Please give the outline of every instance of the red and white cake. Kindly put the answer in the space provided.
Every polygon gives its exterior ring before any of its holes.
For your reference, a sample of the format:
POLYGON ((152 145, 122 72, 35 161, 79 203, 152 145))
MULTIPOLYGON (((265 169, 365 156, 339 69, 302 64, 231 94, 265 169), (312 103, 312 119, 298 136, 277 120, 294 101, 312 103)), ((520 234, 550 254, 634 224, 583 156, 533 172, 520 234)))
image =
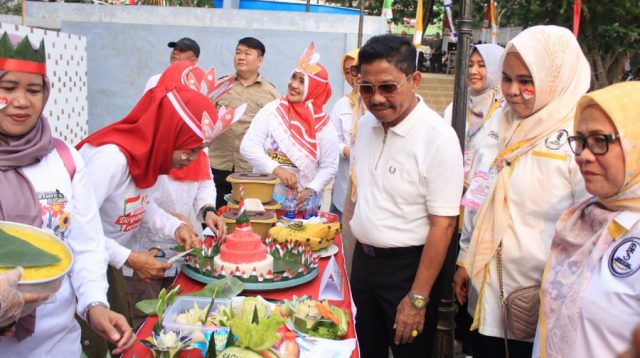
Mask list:
POLYGON ((219 255, 214 257, 214 270, 223 272, 227 275, 236 271, 249 274, 255 269, 257 275, 263 274, 266 275, 268 271, 273 271, 273 257, 267 253, 266 246, 262 243, 261 238, 258 234, 254 233, 248 222, 236 226, 235 230, 232 234, 228 235, 225 242, 221 245, 219 255))

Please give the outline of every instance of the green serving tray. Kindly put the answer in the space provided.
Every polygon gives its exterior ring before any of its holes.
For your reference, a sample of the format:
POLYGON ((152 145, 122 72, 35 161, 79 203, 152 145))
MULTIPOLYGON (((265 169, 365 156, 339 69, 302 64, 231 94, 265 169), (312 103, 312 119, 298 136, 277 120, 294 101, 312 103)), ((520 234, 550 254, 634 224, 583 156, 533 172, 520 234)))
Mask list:
MULTIPOLYGON (((257 283, 248 283, 244 282, 245 291, 270 291, 294 287, 308 282, 314 279, 318 274, 318 269, 314 268, 303 276, 288 280, 263 282, 257 283)), ((219 279, 203 275, 198 272, 187 265, 182 265, 182 272, 189 277, 195 280, 206 284, 213 281, 218 281, 219 279)))

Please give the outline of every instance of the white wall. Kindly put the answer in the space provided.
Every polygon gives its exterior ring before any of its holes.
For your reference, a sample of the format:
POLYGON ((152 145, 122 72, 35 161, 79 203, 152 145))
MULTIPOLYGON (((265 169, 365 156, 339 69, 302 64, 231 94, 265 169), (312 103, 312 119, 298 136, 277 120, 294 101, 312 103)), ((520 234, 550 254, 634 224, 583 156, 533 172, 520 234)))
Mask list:
MULTIPOLYGON (((253 36, 264 42, 266 47, 265 62, 260 72, 284 94, 288 77, 298 58, 310 41, 314 41, 322 62, 327 68, 334 93, 325 110, 330 111, 332 104, 348 90, 340 75, 339 62, 342 54, 357 46, 358 17, 350 15, 194 8, 170 8, 139 6, 104 6, 76 4, 28 2, 28 23, 36 22, 40 25, 87 37, 89 112, 89 131, 94 131, 125 116, 141 96, 144 85, 149 76, 161 72, 168 64, 169 50, 167 43, 183 37, 191 37, 199 43, 201 48, 200 65, 204 67, 215 67, 219 76, 233 72, 232 58, 238 39, 247 36, 253 36)), ((364 17, 364 41, 372 36, 386 31, 385 20, 379 17, 364 17)))

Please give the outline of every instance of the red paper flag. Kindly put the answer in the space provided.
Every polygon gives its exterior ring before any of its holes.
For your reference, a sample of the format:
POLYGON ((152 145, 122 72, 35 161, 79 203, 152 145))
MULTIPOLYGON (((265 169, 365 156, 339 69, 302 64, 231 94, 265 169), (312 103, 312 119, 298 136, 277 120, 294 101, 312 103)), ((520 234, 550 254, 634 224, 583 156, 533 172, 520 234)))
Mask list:
POLYGON ((574 0, 574 4, 573 25, 573 32, 574 36, 578 36, 579 27, 581 11, 581 0, 574 0))

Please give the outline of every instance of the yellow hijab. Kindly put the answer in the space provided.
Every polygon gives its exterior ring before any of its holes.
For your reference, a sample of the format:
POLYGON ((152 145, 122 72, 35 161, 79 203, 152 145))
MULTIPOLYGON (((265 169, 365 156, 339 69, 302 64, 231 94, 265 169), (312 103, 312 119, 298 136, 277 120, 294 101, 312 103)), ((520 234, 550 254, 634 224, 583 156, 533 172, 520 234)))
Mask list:
POLYGON ((581 115, 585 108, 591 105, 598 105, 612 120, 620 136, 625 160, 625 180, 624 185, 620 192, 609 198, 597 198, 608 210, 617 211, 627 210, 640 212, 640 81, 630 81, 613 85, 586 95, 578 103, 574 128, 578 126, 581 115))
MULTIPOLYGON (((350 51, 342 56, 340 64, 340 69, 342 77, 346 80, 344 72, 344 64, 348 58, 354 59, 354 65, 357 65, 358 59, 359 48, 355 48, 350 51)), ((357 99, 358 93, 356 88, 354 85, 351 92, 347 96, 349 97, 352 107, 357 103, 357 99)))
MULTIPOLYGON (((613 241, 625 233, 626 229, 613 220, 623 211, 640 211, 640 105, 640 81, 616 84, 583 96, 577 106, 575 128, 579 125, 584 109, 592 105, 597 105, 606 113, 615 125, 623 151, 625 163, 625 180, 621 190, 610 198, 592 198, 565 212, 558 221, 542 283, 540 322, 540 357, 569 357, 575 350, 582 308, 579 303, 590 280, 592 272, 599 267, 603 256, 613 241), (602 205, 595 205, 594 201, 598 202, 602 205)), ((601 328, 606 331, 606 324, 601 328)))

